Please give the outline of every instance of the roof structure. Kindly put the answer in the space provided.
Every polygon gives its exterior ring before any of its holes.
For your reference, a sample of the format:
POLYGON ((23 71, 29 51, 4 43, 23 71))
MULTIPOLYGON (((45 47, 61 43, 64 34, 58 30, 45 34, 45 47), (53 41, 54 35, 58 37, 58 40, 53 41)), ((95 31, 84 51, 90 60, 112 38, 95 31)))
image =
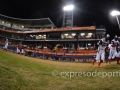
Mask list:
POLYGON ((56 28, 56 27, 53 23, 49 18, 45 18, 35 19, 24 19, 11 17, 0 14, 0 19, 4 21, 5 21, 16 24, 24 25, 24 27, 36 27, 43 28, 47 28, 51 27, 56 28))

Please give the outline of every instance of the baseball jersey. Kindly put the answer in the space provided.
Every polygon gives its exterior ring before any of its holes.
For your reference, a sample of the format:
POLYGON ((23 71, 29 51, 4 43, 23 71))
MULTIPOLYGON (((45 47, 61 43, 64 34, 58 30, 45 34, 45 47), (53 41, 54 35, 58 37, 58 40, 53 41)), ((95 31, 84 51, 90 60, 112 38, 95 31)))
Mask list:
POLYGON ((119 41, 114 39, 111 41, 111 44, 110 49, 116 50, 116 47, 118 47, 119 41))
POLYGON ((8 39, 6 39, 5 44, 8 45, 8 39))
POLYGON ((120 49, 120 41, 118 44, 118 48, 120 49))
POLYGON ((98 46, 98 50, 105 50, 106 46, 108 46, 109 42, 109 40, 105 41, 107 40, 104 38, 103 38, 96 44, 100 45, 98 46))

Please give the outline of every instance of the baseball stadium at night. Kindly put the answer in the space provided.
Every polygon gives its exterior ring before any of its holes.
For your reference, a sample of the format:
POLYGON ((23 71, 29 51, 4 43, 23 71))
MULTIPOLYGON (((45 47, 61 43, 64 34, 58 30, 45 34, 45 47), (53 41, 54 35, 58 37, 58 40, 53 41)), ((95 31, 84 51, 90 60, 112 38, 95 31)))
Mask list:
POLYGON ((105 28, 103 26, 96 28, 98 27, 93 26, 75 27, 71 27, 71 24, 67 23, 64 27, 58 28, 56 27, 49 18, 35 19, 24 19, 14 18, 2 15, 0 17, 0 24, 1 22, 0 28, 1 26, 0 32, 1 42, 1 47, 3 47, 5 43, 3 42, 7 36, 8 40, 9 40, 8 49, 13 51, 14 52, 39 58, 43 58, 48 59, 58 60, 75 61, 75 60, 82 61, 86 60, 91 61, 94 57, 96 53, 96 49, 97 47, 96 42, 102 38, 103 38, 106 32, 105 28))
MULTIPOLYGON (((100 25, 80 25, 73 24, 78 20, 73 16, 74 10, 78 4, 76 6, 70 3, 66 4, 69 0, 61 0, 65 5, 62 11, 63 12, 62 19, 62 26, 60 27, 49 17, 34 19, 17 18, 8 15, 0 14, 0 90, 120 90, 119 84, 120 70, 119 71, 120 65, 120 40, 119 33, 116 35, 114 30, 112 35, 106 30, 106 26, 100 24, 100 25)), ((117 22, 119 27, 119 19, 120 11, 114 10, 111 14, 112 16, 116 16, 117 22)), ((75 0, 71 0, 71 1, 75 2, 75 0)), ((96 12, 91 12, 94 14, 96 12)), ((97 16, 93 17, 96 18, 97 16)), ((58 19, 57 22, 58 24, 58 19)))

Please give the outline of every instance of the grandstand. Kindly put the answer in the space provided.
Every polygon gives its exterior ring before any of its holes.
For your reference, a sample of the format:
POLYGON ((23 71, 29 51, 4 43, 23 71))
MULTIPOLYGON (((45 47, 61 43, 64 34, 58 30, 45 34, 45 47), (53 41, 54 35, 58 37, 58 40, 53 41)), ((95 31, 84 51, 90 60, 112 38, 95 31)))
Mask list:
POLYGON ((93 58, 96 53, 96 47, 97 49, 96 43, 99 39, 103 38, 106 32, 106 30, 104 27, 100 27, 98 28, 95 26, 74 27, 70 28, 66 28, 60 27, 62 28, 57 28, 49 18, 33 19, 25 19, 15 18, 3 15, 0 15, 0 40, 1 38, 0 46, 3 47, 4 45, 4 40, 6 36, 9 40, 9 49, 16 51, 16 47, 19 47, 20 50, 24 48, 24 55, 27 55, 37 57, 41 57, 46 59, 59 60, 64 60, 73 61, 77 60, 80 61, 80 59, 85 59, 85 60, 89 59, 88 61, 93 58))
POLYGON ((14 29, 17 30, 32 30, 37 29, 52 28, 56 28, 56 27, 53 23, 49 18, 34 19, 24 19, 11 17, 3 15, 0 14, 0 23, 5 26, 9 28, 9 27, 14 29))

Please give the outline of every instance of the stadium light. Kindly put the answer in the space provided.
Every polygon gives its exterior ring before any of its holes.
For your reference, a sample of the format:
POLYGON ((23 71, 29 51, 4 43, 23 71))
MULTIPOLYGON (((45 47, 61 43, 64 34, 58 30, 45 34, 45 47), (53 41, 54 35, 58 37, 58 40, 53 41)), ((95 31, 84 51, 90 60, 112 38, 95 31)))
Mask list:
POLYGON ((66 36, 69 34, 64 34, 66 36))
POLYGON ((116 10, 112 11, 111 14, 112 16, 116 16, 117 21, 119 28, 120 31, 120 25, 118 17, 119 14, 120 16, 120 12, 116 10))
POLYGON ((112 17, 113 16, 120 15, 120 12, 115 10, 111 12, 112 17))
POLYGON ((24 26, 20 26, 23 28, 24 28, 24 26))
POLYGON ((85 35, 85 33, 81 33, 81 36, 85 35))
POLYGON ((68 5, 62 8, 64 9, 62 10, 66 11, 70 11, 74 9, 74 6, 72 5, 68 5))
POLYGON ((92 44, 88 43, 89 46, 92 44))
POLYGON ((75 36, 77 34, 73 33, 72 32, 72 36, 75 36))
POLYGON ((93 33, 88 33, 89 36, 93 35, 91 34, 93 33))
POLYGON ((4 21, 2 21, 2 24, 4 24, 4 21))

